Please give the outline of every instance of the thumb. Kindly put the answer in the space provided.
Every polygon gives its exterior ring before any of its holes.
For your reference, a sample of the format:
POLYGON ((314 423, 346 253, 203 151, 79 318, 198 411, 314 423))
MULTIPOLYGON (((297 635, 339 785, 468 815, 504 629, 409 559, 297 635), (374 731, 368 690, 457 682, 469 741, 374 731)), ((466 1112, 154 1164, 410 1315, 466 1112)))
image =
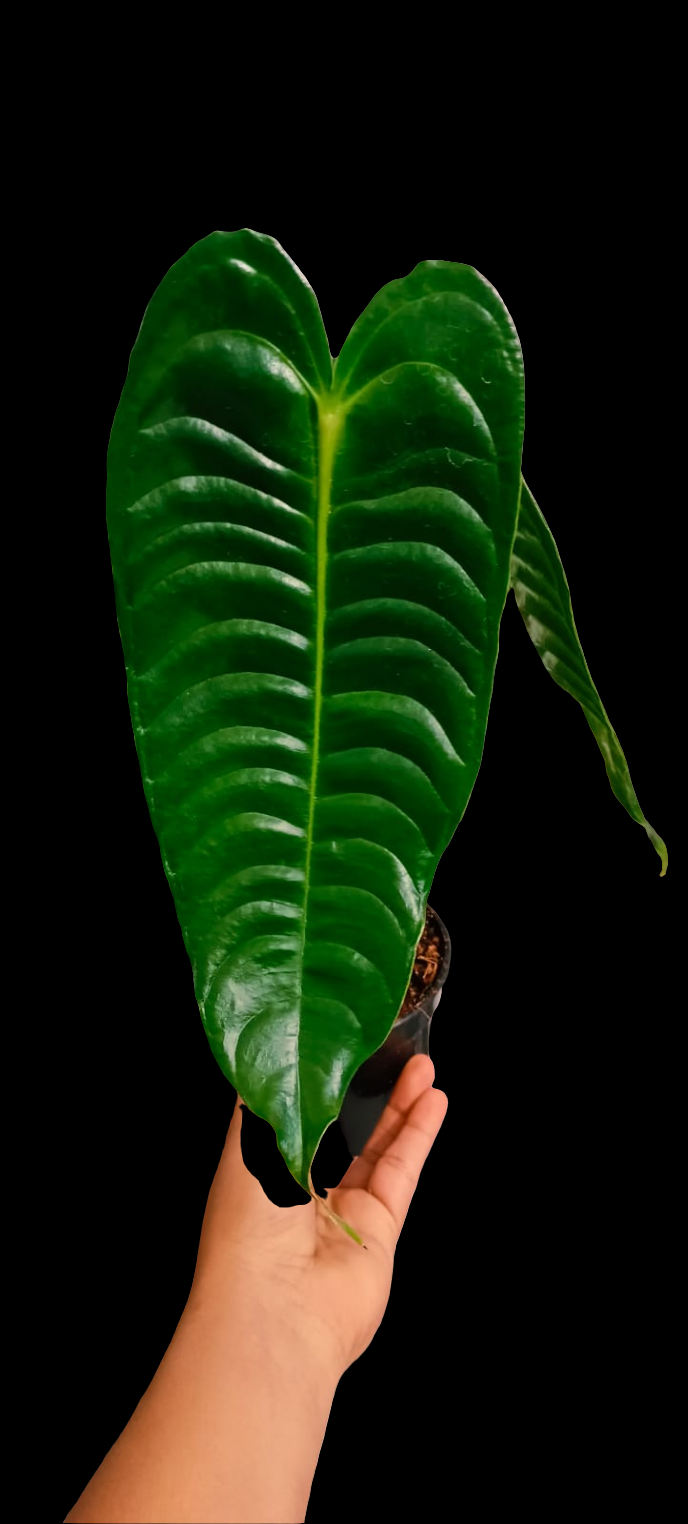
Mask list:
POLYGON ((246 1167, 243 1158, 241 1142, 243 1111, 245 1104, 237 1091, 235 1102, 224 1145, 212 1187, 215 1196, 228 1204, 230 1197, 234 1208, 239 1204, 246 1206, 257 1203, 264 1194, 259 1183, 246 1167))
POLYGON ((247 1108, 238 1091, 227 1133, 223 1150, 218 1169, 218 1176, 222 1173, 227 1182, 231 1178, 234 1186, 243 1175, 256 1185, 260 1185, 247 1169, 243 1159, 241 1139, 242 1133, 243 1110, 247 1108))
POLYGON ((202 1278, 206 1267, 213 1264, 218 1253, 222 1256, 228 1246, 243 1238, 248 1228, 249 1238, 253 1233, 261 1211, 261 1198, 266 1199, 259 1184, 244 1166, 241 1148, 242 1104, 241 1097, 237 1094, 225 1141, 206 1204, 197 1259, 196 1275, 202 1278))
POLYGON ((240 1140, 241 1136, 242 1118, 242 1108, 245 1104, 237 1091, 234 1107, 230 1120, 224 1147, 224 1151, 231 1150, 236 1150, 237 1145, 240 1153, 241 1147, 240 1140))
POLYGON ((247 1166, 243 1156, 241 1139, 242 1131, 243 1111, 249 1109, 238 1093, 230 1122, 223 1151, 212 1188, 215 1195, 217 1208, 225 1214, 250 1216, 255 1228, 262 1222, 274 1229, 277 1225, 282 1232, 290 1226, 295 1213, 300 1217, 303 1207, 279 1208, 266 1193, 260 1181, 247 1166))

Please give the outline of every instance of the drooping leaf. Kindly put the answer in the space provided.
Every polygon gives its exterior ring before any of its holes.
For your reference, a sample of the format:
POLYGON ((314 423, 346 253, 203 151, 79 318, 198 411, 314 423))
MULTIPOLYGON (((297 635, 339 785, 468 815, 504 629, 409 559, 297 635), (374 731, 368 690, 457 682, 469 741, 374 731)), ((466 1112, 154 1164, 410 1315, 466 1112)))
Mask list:
POLYGON ((523 480, 517 526, 511 561, 511 581, 519 608, 532 641, 546 669, 557 683, 579 701, 600 749, 613 792, 635 821, 643 826, 662 861, 661 876, 665 875, 668 862, 667 847, 644 816, 633 787, 625 757, 593 682, 584 656, 574 621, 570 592, 556 544, 542 513, 523 480))
POLYGON ((317 303, 305 279, 274 239, 245 230, 205 237, 171 268, 149 302, 133 352, 109 445, 107 521, 132 723, 146 796, 192 967, 199 1008, 216 1061, 253 1112, 274 1126, 279 1148, 294 1178, 309 1191, 311 1162, 358 1066, 384 1042, 403 1001, 436 865, 464 812, 480 766, 518 505, 524 402, 522 359, 516 331, 496 291, 470 266, 428 261, 381 290, 356 322, 334 367, 317 303))

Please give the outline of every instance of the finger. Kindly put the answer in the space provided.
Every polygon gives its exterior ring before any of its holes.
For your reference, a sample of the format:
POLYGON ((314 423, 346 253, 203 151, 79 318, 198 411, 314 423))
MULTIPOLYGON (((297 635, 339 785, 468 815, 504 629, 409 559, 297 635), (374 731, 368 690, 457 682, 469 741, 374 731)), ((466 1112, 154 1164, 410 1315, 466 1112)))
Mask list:
POLYGON ((251 1216, 253 1231, 260 1233, 262 1227, 271 1232, 286 1233, 296 1227, 303 1231, 303 1214, 313 1215, 312 1203, 306 1203, 302 1206, 280 1207, 267 1196, 260 1181, 246 1165, 243 1156, 241 1140, 243 1111, 249 1109, 238 1093, 213 1187, 219 1212, 245 1225, 247 1213, 251 1216))
POLYGON ((399 1133, 410 1110, 420 1096, 432 1086, 435 1076, 434 1064, 428 1055, 415 1054, 405 1065, 382 1115, 361 1154, 353 1160, 340 1183, 341 1187, 354 1188, 366 1188, 375 1164, 399 1133))
POLYGON ((448 1108, 448 1098, 444 1092, 433 1089, 425 1090, 415 1102, 402 1127, 373 1167, 366 1188, 368 1193, 385 1207, 390 1230, 390 1248, 394 1247, 401 1231, 424 1164, 442 1124, 448 1108))
POLYGON ((238 1092, 215 1178, 216 1193, 221 1193, 226 1203, 231 1199, 234 1208, 250 1209, 261 1211, 266 1208, 272 1211, 272 1206, 259 1181, 246 1167, 243 1157, 241 1139, 243 1115, 242 1108, 245 1104, 238 1092))
POLYGON ((232 1178, 244 1168, 241 1143, 242 1120, 243 1114, 241 1109, 244 1104, 240 1095, 237 1093, 224 1144, 218 1167, 216 1178, 222 1176, 227 1179, 232 1178))
POLYGON ((240 1140, 242 1120, 241 1106, 245 1104, 237 1091, 235 1102, 226 1137, 225 1148, 236 1149, 237 1141, 240 1149, 240 1140))

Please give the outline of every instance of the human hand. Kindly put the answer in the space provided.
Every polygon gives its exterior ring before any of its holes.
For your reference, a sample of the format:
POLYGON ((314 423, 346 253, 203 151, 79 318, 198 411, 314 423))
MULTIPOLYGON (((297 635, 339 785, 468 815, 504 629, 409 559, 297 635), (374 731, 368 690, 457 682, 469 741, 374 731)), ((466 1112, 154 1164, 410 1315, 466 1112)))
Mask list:
POLYGON ((337 1188, 328 1188, 327 1204, 357 1230, 366 1246, 366 1251, 332 1223, 314 1201, 294 1207, 280 1207, 271 1202, 244 1163, 241 1147, 242 1112, 237 1098, 223 1153, 207 1202, 190 1306, 230 1306, 263 1332, 266 1328, 302 1348, 338 1378, 367 1348, 381 1322, 389 1298, 396 1245, 423 1166, 449 1107, 447 1095, 433 1088, 434 1066, 428 1055, 415 1055, 407 1062, 387 1106, 362 1154, 353 1160, 337 1188))

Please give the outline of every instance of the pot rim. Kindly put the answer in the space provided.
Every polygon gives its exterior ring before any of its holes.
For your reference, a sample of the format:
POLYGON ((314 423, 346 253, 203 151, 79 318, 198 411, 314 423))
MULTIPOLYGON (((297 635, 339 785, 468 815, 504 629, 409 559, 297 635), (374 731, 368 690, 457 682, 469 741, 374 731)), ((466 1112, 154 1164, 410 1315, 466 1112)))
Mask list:
MULTIPOLYGON (((430 915, 437 924, 443 947, 443 953, 436 977, 416 1005, 402 1016, 395 1019, 394 1028, 398 1031, 404 1028, 405 1024, 417 1019, 418 1015, 429 1002, 433 1002, 433 1008, 438 1003, 439 995, 448 975, 451 958, 451 941, 447 929, 437 911, 428 903, 426 907, 426 920, 430 915)), ((426 1010, 426 1014, 432 1014, 426 1010)))

